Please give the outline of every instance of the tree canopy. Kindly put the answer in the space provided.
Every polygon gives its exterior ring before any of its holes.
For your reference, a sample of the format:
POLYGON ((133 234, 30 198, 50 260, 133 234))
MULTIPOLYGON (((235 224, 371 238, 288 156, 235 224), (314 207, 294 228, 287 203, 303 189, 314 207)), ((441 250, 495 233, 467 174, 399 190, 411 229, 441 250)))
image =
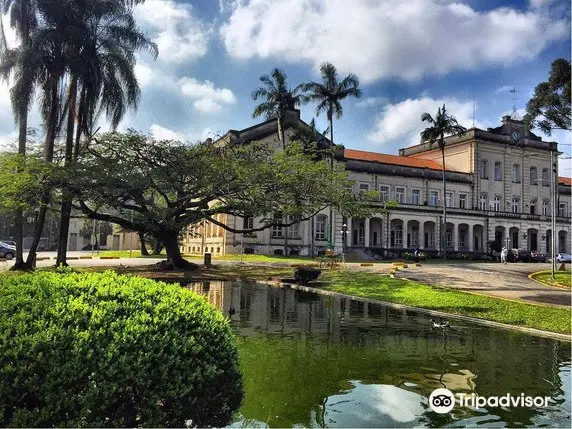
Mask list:
POLYGON ((160 141, 133 131, 125 133, 110 133, 102 135, 67 171, 68 182, 66 186, 74 195, 76 207, 92 218, 116 223, 127 229, 148 233, 164 243, 170 264, 176 267, 186 266, 180 255, 177 236, 186 226, 207 220, 232 232, 250 232, 268 228, 277 223, 272 214, 277 211, 297 221, 306 219, 330 204, 341 212, 354 216, 367 209, 357 202, 351 191, 351 182, 342 167, 331 170, 327 162, 316 161, 297 143, 290 143, 284 151, 274 152, 266 145, 255 143, 244 145, 222 145, 210 143, 188 144, 171 141, 160 141), (213 217, 218 214, 262 216, 262 226, 248 230, 233 229, 213 217))
POLYGON ((570 62, 562 57, 552 62, 548 81, 539 83, 535 88, 534 95, 528 102, 526 106, 526 114, 524 118, 524 122, 529 128, 533 128, 537 127, 546 134, 551 135, 553 129, 571 129, 571 75, 570 62))

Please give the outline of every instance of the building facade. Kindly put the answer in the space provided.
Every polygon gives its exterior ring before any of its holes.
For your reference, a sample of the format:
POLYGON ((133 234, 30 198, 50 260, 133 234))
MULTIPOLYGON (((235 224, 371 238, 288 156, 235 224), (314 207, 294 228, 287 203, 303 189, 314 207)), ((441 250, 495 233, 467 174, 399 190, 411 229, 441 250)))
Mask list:
MULTIPOLYGON (((526 130, 522 122, 505 116, 500 127, 483 130, 474 127, 458 137, 446 137, 445 156, 445 176, 448 194, 443 196, 441 152, 437 145, 422 144, 401 149, 398 156, 350 149, 345 149, 343 159, 336 161, 343 163, 354 184, 355 194, 374 191, 378 197, 372 205, 380 210, 367 219, 352 219, 333 212, 333 239, 329 240, 329 210, 325 210, 312 218, 289 227, 274 227, 251 234, 231 233, 209 222, 190 228, 181 240, 182 253, 191 254, 211 253, 218 255, 231 253, 283 254, 285 247, 289 254, 314 255, 331 246, 337 252, 350 249, 368 254, 389 255, 417 249, 431 251, 488 252, 491 246, 551 253, 551 239, 555 236, 557 252, 569 251, 570 232, 571 182, 569 178, 557 178, 558 164, 557 143, 546 141, 526 130), (556 207, 556 228, 553 235, 551 225, 552 209, 556 207), (447 205, 447 223, 443 226, 443 203, 447 205), (387 201, 395 201, 398 207, 385 210, 387 201), (439 239, 444 226, 444 243, 439 239)), ((241 131, 230 130, 221 140, 224 144, 247 143, 251 141, 262 141, 279 149, 281 145, 276 134, 276 121, 267 121, 241 131)), ((233 228, 250 228, 259 226, 258 219, 219 215, 218 220, 233 228)), ((285 118, 285 134, 289 140, 297 128, 308 126, 295 111, 285 118)))

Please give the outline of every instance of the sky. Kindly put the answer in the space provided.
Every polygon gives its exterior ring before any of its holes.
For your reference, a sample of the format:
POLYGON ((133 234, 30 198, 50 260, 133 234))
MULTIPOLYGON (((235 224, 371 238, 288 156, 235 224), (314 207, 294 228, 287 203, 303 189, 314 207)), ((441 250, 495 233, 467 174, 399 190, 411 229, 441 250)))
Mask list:
MULTIPOLYGON (((228 129, 242 129, 262 121, 251 117, 256 104, 250 93, 260 85, 259 77, 278 67, 286 72, 291 88, 302 82, 320 81, 319 65, 327 60, 337 66, 341 79, 350 72, 359 76, 362 98, 343 100, 343 117, 334 121, 334 141, 349 148, 396 154, 400 148, 419 143, 419 133, 426 126, 419 119, 423 112, 435 113, 444 102, 462 126, 483 128, 499 126, 503 114, 521 114, 537 83, 547 79, 551 62, 558 57, 571 58, 570 2, 558 0, 159 0, 147 0, 134 11, 139 27, 159 46, 159 57, 155 60, 145 53, 139 53, 136 71, 143 93, 138 110, 127 114, 120 129, 134 128, 157 137, 195 141, 224 134, 228 129)), ((0 83, 0 144, 14 141, 16 137, 8 96, 9 86, 0 83)), ((570 131, 556 131, 548 140, 557 141, 564 156, 571 155, 570 131)), ((315 116, 315 103, 301 107, 302 119, 308 122, 315 116)), ((572 176, 570 159, 560 162, 560 175, 572 176)), ((42 127, 36 108, 30 115, 30 126, 42 127)), ((318 130, 327 129, 326 116, 316 116, 318 130)))

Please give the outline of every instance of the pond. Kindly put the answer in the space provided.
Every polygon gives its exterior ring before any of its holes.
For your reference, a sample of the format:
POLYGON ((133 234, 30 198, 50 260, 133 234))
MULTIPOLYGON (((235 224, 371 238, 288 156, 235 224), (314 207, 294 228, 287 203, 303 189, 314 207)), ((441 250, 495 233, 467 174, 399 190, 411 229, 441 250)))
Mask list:
POLYGON ((571 391, 571 352, 569 343, 452 320, 450 329, 434 328, 426 314, 350 299, 318 295, 296 290, 242 282, 189 283, 186 287, 206 296, 209 301, 227 314, 238 339, 245 385, 245 399, 233 426, 284 427, 363 427, 464 426, 511 427, 538 426, 570 427, 571 391), (436 388, 446 388, 455 393, 473 393, 483 396, 547 396, 551 398, 548 407, 490 407, 474 408, 457 406, 448 414, 438 414, 429 408, 427 396, 436 388), (231 316, 228 310, 232 307, 236 310, 231 316))

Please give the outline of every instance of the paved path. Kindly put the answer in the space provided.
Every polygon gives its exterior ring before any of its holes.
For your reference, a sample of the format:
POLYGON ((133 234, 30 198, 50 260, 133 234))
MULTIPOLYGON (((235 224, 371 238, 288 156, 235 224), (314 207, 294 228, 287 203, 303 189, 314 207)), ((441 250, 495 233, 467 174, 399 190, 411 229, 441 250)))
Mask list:
POLYGON ((550 264, 514 263, 505 264, 495 263, 461 263, 457 264, 453 262, 449 264, 424 265, 420 267, 413 267, 400 270, 396 273, 396 277, 406 278, 430 284, 434 284, 466 290, 471 292, 541 304, 546 304, 570 307, 571 303, 571 294, 569 290, 542 285, 528 278, 528 274, 542 270, 550 270, 550 264))

